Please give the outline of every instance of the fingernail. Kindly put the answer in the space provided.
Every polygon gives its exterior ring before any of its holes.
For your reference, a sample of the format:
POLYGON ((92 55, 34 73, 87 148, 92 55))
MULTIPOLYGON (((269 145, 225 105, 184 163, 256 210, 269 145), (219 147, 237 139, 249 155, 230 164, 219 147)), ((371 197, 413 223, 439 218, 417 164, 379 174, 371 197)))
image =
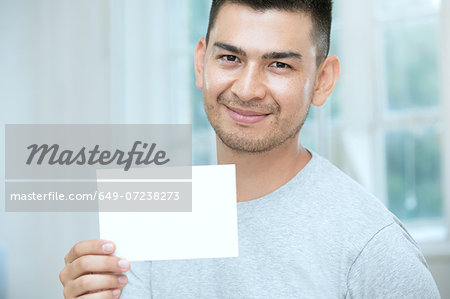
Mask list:
POLYGON ((127 282, 127 278, 124 276, 119 276, 118 280, 120 284, 125 284, 127 282))
POLYGON ((112 252, 113 250, 113 244, 111 243, 107 243, 103 245, 102 248, 103 252, 108 253, 112 252))
POLYGON ((118 262, 119 267, 125 269, 129 267, 130 263, 128 260, 122 259, 118 262))
POLYGON ((116 289, 112 291, 113 296, 116 296, 114 297, 119 298, 120 292, 120 290, 118 289, 116 289))

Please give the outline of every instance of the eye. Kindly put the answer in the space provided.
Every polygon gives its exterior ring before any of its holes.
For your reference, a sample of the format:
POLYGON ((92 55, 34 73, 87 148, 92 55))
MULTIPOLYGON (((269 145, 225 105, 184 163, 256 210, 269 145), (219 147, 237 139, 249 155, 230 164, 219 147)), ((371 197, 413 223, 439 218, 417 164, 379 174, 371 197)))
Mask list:
POLYGON ((219 59, 227 63, 229 63, 238 62, 238 58, 236 56, 232 55, 223 55, 219 57, 219 59))
POLYGON ((282 69, 286 69, 291 68, 288 64, 280 62, 274 62, 269 66, 274 66, 274 67, 282 69))
POLYGON ((233 62, 237 60, 237 57, 232 55, 225 55, 226 60, 229 61, 233 61, 233 62))

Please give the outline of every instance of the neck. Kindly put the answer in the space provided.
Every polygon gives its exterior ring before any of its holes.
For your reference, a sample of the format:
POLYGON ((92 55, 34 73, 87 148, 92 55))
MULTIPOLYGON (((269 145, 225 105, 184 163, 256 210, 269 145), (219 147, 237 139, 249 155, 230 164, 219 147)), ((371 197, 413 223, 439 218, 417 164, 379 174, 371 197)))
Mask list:
POLYGON ((291 179, 308 163, 311 158, 311 154, 298 143, 298 135, 277 147, 269 151, 261 153, 257 153, 239 152, 231 149, 227 146, 217 137, 217 154, 218 164, 236 164, 237 202, 249 201, 260 197, 270 193, 284 185, 291 179))

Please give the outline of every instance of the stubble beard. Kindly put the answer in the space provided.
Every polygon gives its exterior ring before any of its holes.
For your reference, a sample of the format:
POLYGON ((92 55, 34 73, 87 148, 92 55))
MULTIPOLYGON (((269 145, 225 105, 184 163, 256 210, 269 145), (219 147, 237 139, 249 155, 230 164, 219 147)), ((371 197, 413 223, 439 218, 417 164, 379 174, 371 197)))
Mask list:
POLYGON ((229 148, 237 152, 258 154, 267 152, 297 137, 307 117, 309 111, 310 103, 305 106, 306 111, 303 112, 302 118, 297 124, 293 126, 293 119, 280 119, 280 106, 277 104, 270 105, 262 104, 257 101, 251 101, 245 102, 235 98, 230 99, 221 94, 217 100, 217 105, 205 104, 206 113, 209 121, 219 139, 229 148), (249 109, 271 113, 275 119, 270 128, 265 133, 260 136, 251 136, 251 134, 245 132, 245 126, 242 126, 242 130, 235 132, 228 131, 220 120, 220 115, 218 110, 221 105, 238 108, 249 109))

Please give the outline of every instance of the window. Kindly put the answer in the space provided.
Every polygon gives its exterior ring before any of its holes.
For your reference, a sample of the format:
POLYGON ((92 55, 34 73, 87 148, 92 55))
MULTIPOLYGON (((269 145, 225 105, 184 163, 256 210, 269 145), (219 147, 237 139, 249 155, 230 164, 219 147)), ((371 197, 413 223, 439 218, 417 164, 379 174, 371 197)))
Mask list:
POLYGON ((419 241, 432 238, 443 240, 447 234, 445 207, 450 200, 445 192, 444 176, 449 172, 444 163, 449 159, 445 141, 450 129, 444 125, 445 120, 442 112, 445 107, 443 85, 443 60, 442 46, 450 37, 443 33, 443 9, 439 0, 428 0, 400 1, 380 0, 351 2, 343 0, 336 0, 331 51, 341 59, 341 79, 325 107, 316 110, 320 117, 312 117, 312 125, 323 129, 305 133, 316 135, 308 138, 315 140, 314 147, 384 201, 387 207, 403 221, 419 241))
POLYGON ((378 42, 379 60, 377 64, 381 66, 378 71, 381 85, 377 95, 382 106, 379 110, 381 122, 377 124, 377 128, 384 137, 386 195, 388 206, 396 215, 405 221, 427 220, 433 222, 441 222, 443 218, 443 190, 441 165, 443 160, 441 141, 443 134, 440 113, 441 108, 440 69, 440 40, 439 15, 440 1, 427 0, 415 0, 412 6, 410 1, 375 1, 376 11, 375 17, 378 42))
MULTIPOLYGON (((193 130, 193 163, 197 165, 215 164, 216 160, 215 137, 214 132, 209 123, 204 110, 203 105, 202 91, 197 88, 195 84, 194 67, 194 61, 191 59, 192 76, 190 77, 191 81, 192 120, 193 130)), ((209 0, 192 0, 190 12, 191 25, 190 34, 190 46, 193 52, 200 38, 206 36, 209 12, 211 1, 209 0)))

